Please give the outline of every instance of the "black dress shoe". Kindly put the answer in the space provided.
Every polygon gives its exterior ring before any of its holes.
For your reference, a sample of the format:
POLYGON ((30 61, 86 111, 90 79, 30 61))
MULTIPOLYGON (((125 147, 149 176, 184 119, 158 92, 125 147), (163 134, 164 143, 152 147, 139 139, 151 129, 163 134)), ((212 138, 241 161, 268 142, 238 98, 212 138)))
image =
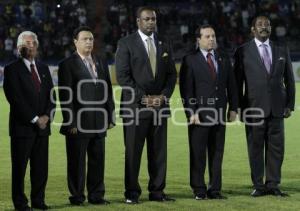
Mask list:
POLYGON ((125 201, 126 204, 138 204, 139 202, 138 198, 133 198, 129 199, 131 198, 126 198, 125 201))
POLYGON ((277 188, 272 188, 274 189, 269 189, 267 192, 267 194, 276 196, 281 197, 286 197, 290 196, 286 193, 281 192, 281 190, 277 188))
POLYGON ((45 203, 41 204, 32 204, 32 208, 42 210, 46 210, 50 209, 49 205, 48 207, 45 203))
POLYGON ((254 189, 251 194, 252 197, 260 197, 266 195, 266 194, 265 190, 261 189, 254 189))
POLYGON ((27 204, 26 206, 19 208, 14 209, 17 211, 32 211, 31 206, 30 208, 27 204))
POLYGON ((70 203, 73 205, 78 206, 82 206, 83 205, 83 201, 75 200, 70 200, 70 203))
POLYGON ((202 193, 195 194, 195 198, 194 196, 195 200, 205 200, 206 198, 206 194, 202 193))
POLYGON ((171 201, 169 202, 174 201, 175 201, 175 199, 167 196, 166 194, 162 194, 161 196, 155 196, 151 194, 149 196, 149 200, 151 201, 164 202, 171 201))
POLYGON ((228 198, 224 196, 219 192, 208 192, 207 194, 207 198, 210 199, 226 199, 228 198))
POLYGON ((89 203, 97 205, 106 205, 110 204, 110 202, 102 198, 94 200, 88 200, 89 203))

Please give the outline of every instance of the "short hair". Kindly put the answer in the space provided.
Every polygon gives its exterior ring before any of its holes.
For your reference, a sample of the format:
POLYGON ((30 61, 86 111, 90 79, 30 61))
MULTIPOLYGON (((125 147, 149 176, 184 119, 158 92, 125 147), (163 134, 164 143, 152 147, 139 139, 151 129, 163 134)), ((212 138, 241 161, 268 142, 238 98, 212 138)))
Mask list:
POLYGON ((257 16, 252 20, 251 25, 253 27, 255 27, 255 25, 258 19, 261 18, 267 18, 265 19, 269 20, 270 23, 270 19, 266 16, 264 15, 260 15, 258 16, 257 16))
POLYGON ((208 24, 204 24, 199 26, 198 26, 195 32, 195 37, 197 38, 201 38, 201 33, 200 32, 201 30, 206 28, 210 28, 214 29, 214 27, 212 25, 208 24))
POLYGON ((38 47, 39 44, 37 36, 34 32, 30 31, 22 31, 24 32, 20 33, 17 39, 17 48, 19 48, 21 46, 27 44, 24 41, 24 36, 32 36, 38 47))
POLYGON ((73 39, 76 39, 77 41, 79 33, 82 31, 88 31, 92 33, 92 29, 88 26, 81 26, 77 28, 76 28, 73 33, 73 39))
POLYGON ((141 6, 143 7, 139 7, 136 12, 136 17, 139 18, 140 18, 142 12, 147 10, 150 11, 154 11, 156 14, 156 9, 150 6, 141 6))

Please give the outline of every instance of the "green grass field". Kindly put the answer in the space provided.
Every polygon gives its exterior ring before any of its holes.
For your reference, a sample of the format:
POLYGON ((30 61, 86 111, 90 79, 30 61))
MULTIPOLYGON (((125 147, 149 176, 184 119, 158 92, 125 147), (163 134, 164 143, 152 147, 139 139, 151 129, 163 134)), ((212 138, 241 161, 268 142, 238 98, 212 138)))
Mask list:
MULTIPOLYGON (((66 158, 64 137, 59 134, 57 125, 52 127, 52 134, 50 138, 49 161, 49 176, 46 193, 46 202, 55 210, 256 210, 285 210, 289 211, 294 210, 300 210, 300 169, 299 165, 300 157, 300 135, 299 131, 300 120, 299 116, 300 112, 300 95, 298 91, 296 102, 296 110, 291 117, 285 123, 286 141, 285 158, 282 170, 282 190, 286 191, 292 196, 287 198, 278 198, 271 196, 267 196, 259 198, 252 198, 249 195, 252 190, 249 169, 246 144, 243 124, 228 125, 227 129, 225 150, 223 166, 223 193, 229 198, 226 200, 212 200, 198 201, 194 200, 189 184, 189 158, 188 149, 187 130, 185 126, 175 126, 170 121, 168 129, 168 159, 167 182, 166 193, 177 199, 175 203, 157 203, 148 201, 147 183, 148 179, 147 170, 146 151, 144 150, 140 174, 140 182, 143 192, 141 198, 141 204, 131 206, 123 203, 124 179, 124 153, 123 134, 122 127, 118 126, 109 131, 106 144, 106 169, 105 173, 106 193, 106 198, 111 201, 111 205, 107 206, 96 206, 85 203, 83 207, 73 207, 68 204, 68 192, 66 180, 66 158)), ((0 90, 0 210, 13 210, 11 198, 11 175, 10 146, 8 132, 8 120, 9 108, 4 95, 2 88, 0 90)), ((176 114, 177 121, 185 122, 185 118, 183 112, 181 111, 176 114)), ((30 196, 30 184, 28 174, 26 175, 26 190, 27 196, 30 196)), ((174 100, 179 97, 178 87, 177 86, 173 96, 174 100)), ((57 112, 56 117, 56 121, 61 120, 61 113, 57 112)), ((183 105, 174 103, 171 108, 178 108, 183 105)), ((300 84, 296 84, 299 91, 300 84)), ((119 100, 119 96, 115 97, 119 100)))

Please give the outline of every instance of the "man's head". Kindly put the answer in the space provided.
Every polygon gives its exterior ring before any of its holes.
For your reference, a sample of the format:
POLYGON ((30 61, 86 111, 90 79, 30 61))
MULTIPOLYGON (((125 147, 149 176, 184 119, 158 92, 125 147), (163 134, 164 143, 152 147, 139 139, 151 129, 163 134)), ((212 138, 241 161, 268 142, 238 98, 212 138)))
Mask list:
POLYGON ((27 60, 32 60, 36 57, 37 53, 37 49, 39 44, 37 37, 37 35, 33 32, 29 31, 25 31, 21 33, 20 33, 17 40, 17 48, 20 55, 24 58, 29 59, 27 60))
POLYGON ((217 48, 216 37, 215 32, 212 26, 207 24, 208 25, 203 25, 197 28, 196 33, 197 42, 200 48, 207 51, 210 51, 217 48))
POLYGON ((149 36, 156 30, 156 13, 154 9, 150 7, 140 7, 137 11, 137 25, 140 31, 149 36))
POLYGON ((252 25, 251 30, 254 36, 259 40, 263 42, 267 40, 270 37, 271 33, 271 29, 270 20, 265 16, 258 16, 252 21, 252 25))
POLYGON ((81 55, 85 56, 89 56, 91 53, 93 49, 94 41, 94 39, 91 28, 90 28, 87 26, 81 26, 74 30, 73 38, 76 49, 81 55))

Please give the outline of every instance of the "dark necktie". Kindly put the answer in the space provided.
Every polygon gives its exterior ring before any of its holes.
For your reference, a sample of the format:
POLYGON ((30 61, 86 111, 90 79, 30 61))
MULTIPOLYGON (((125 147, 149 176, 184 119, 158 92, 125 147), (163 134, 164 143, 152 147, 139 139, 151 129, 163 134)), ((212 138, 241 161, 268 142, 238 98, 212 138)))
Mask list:
POLYGON ((207 61, 210 71, 213 81, 214 80, 216 79, 216 72, 214 64, 212 58, 211 59, 212 54, 210 53, 208 53, 207 56, 207 61))
POLYGON ((32 79, 36 88, 37 92, 41 91, 40 90, 40 82, 37 74, 35 69, 35 65, 34 64, 30 64, 31 73, 32 79))

